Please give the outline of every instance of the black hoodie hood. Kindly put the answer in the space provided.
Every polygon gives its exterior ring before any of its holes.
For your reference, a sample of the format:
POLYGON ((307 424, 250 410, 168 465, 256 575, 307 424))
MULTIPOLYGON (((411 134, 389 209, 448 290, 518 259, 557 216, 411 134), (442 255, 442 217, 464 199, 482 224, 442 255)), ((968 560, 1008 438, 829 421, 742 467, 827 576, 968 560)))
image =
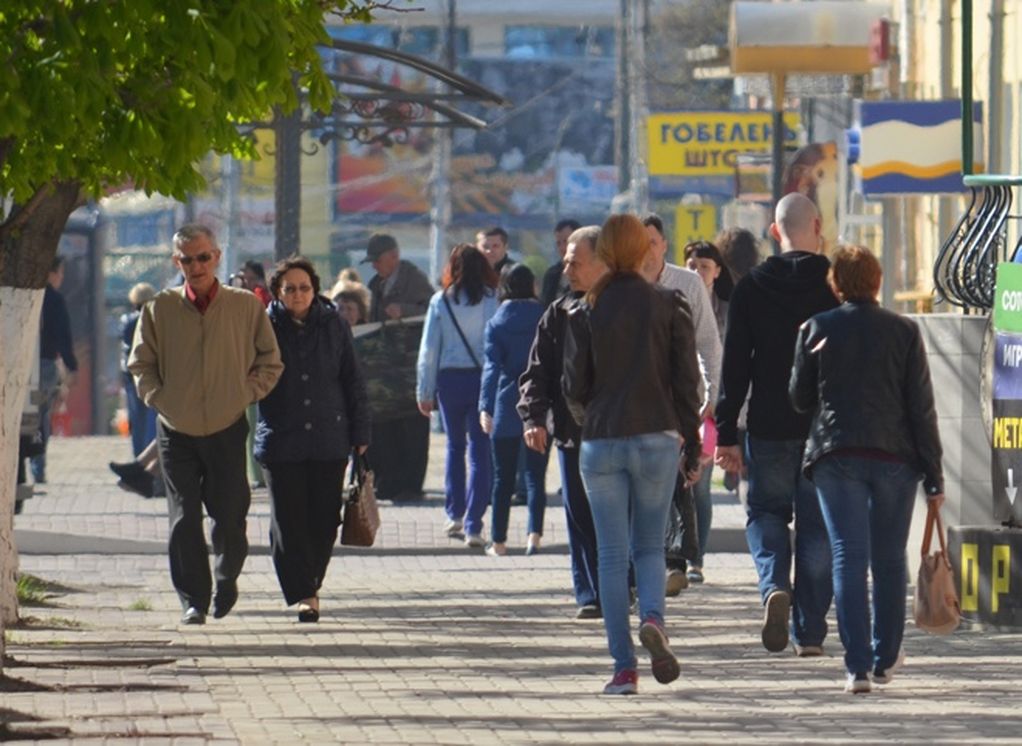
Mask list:
POLYGON ((823 255, 802 251, 791 251, 768 258, 750 271, 750 279, 759 287, 769 302, 793 315, 805 318, 807 309, 817 309, 822 305, 837 305, 826 279, 830 266, 829 260, 823 255))

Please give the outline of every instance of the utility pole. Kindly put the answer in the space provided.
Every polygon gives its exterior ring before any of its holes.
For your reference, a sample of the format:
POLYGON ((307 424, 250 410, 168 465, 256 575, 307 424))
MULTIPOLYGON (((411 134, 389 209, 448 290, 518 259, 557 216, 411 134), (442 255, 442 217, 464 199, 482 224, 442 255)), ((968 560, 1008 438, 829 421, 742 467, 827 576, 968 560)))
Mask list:
POLYGON ((616 29, 616 44, 617 50, 616 61, 615 96, 615 163, 618 173, 618 183, 619 191, 626 191, 630 186, 630 167, 629 163, 630 147, 630 129, 631 121, 629 111, 630 91, 629 70, 629 31, 630 5, 629 0, 620 0, 620 11, 617 18, 616 29))
POLYGON ((301 161, 301 107, 299 104, 292 113, 284 114, 278 110, 274 119, 276 176, 275 183, 275 230, 274 259, 278 261, 300 252, 301 161))
MULTIPOLYGON (((440 275, 445 262, 448 249, 448 234, 452 213, 452 206, 450 194, 450 175, 453 145, 453 128, 439 128, 436 132, 433 168, 430 179, 431 188, 430 235, 431 250, 430 255, 430 280, 435 283, 440 275)), ((446 20, 443 36, 443 64, 453 72, 456 65, 456 0, 446 0, 446 20)))
POLYGON ((647 72, 645 52, 648 30, 649 0, 629 3, 629 42, 628 67, 630 137, 628 142, 629 162, 629 188, 631 195, 632 210, 637 213, 648 213, 649 207, 646 123, 648 112, 646 90, 646 78, 647 72))

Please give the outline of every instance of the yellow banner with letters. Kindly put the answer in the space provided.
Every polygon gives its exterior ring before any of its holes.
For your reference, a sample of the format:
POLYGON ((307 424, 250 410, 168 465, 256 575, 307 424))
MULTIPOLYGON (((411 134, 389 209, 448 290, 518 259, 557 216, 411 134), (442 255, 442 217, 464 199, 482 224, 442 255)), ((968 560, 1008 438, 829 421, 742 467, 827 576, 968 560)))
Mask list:
MULTIPOLYGON (((734 174, 738 153, 761 152, 770 153, 772 146, 772 112, 674 112, 650 114, 647 121, 649 156, 649 175, 654 176, 677 176, 698 177, 729 175, 734 174)), ((785 146, 798 146, 800 119, 798 112, 785 112, 785 146)))

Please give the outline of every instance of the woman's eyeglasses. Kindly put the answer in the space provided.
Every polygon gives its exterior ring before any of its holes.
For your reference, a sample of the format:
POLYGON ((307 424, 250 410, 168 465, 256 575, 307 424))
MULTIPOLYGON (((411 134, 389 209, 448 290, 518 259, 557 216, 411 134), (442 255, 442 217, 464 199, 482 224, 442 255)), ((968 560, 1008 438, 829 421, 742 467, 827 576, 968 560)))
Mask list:
POLYGON ((211 261, 214 255, 208 252, 204 252, 193 256, 181 255, 177 255, 177 261, 183 266, 190 266, 193 262, 197 262, 201 264, 205 264, 211 261))
POLYGON ((282 287, 282 292, 286 295, 292 295, 298 292, 305 294, 310 292, 314 289, 309 285, 286 285, 282 287))

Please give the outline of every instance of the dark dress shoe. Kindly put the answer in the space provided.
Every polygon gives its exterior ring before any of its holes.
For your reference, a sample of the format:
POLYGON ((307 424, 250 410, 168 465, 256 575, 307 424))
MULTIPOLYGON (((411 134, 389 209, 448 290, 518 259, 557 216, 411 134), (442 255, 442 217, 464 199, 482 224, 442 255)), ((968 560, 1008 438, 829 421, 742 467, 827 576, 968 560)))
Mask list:
POLYGON ((109 467, 116 475, 122 479, 132 476, 139 476, 147 473, 143 466, 137 461, 123 463, 109 462, 109 467))
POLYGON ((236 581, 232 580, 227 580, 223 581, 218 581, 215 595, 213 601, 213 614, 214 618, 219 619, 225 617, 231 610, 234 606, 238 598, 238 591, 236 581))
POLYGON ((182 614, 181 623, 185 625, 201 625, 205 624, 206 618, 205 614, 195 607, 190 607, 182 614))
POLYGON ((118 481, 118 486, 125 490, 139 495, 144 498, 150 498, 154 497, 154 476, 144 471, 140 474, 131 474, 123 477, 118 481))
POLYGON ((298 621, 304 623, 314 623, 319 621, 319 610, 306 603, 298 603, 298 621))

